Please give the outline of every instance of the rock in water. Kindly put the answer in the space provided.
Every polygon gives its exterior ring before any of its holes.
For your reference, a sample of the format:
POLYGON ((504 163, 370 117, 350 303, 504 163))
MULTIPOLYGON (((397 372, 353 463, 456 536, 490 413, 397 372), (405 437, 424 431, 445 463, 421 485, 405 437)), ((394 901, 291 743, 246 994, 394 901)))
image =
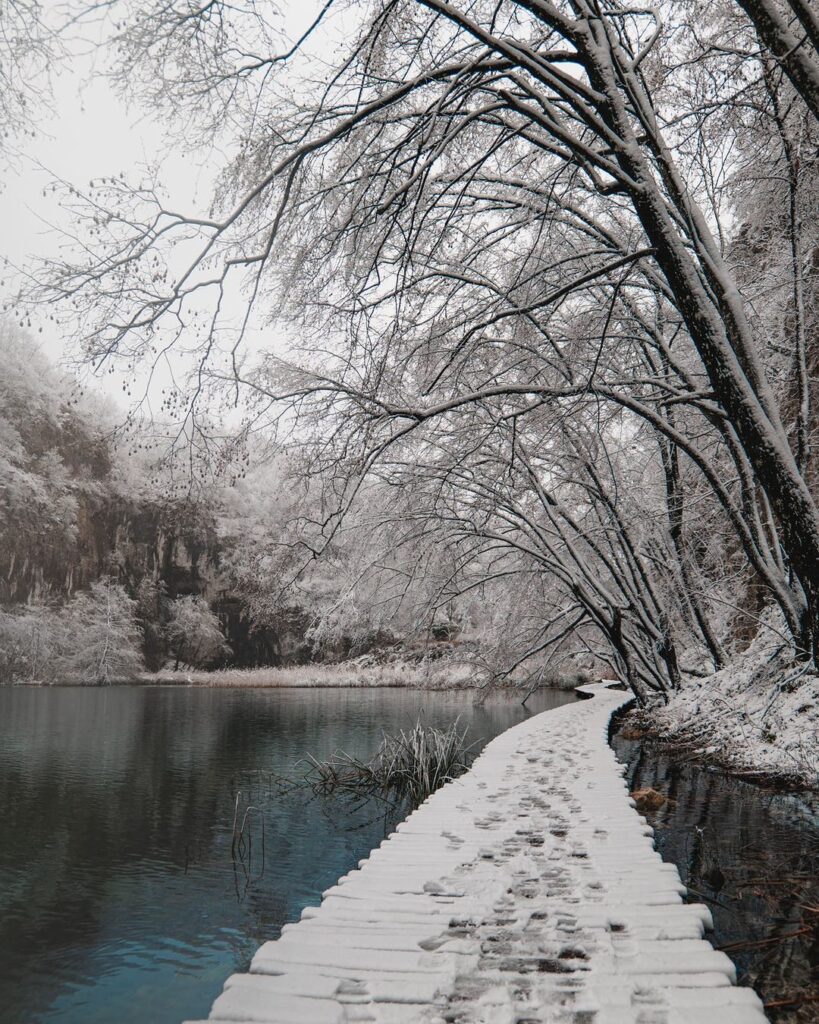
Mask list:
POLYGON ((634 800, 639 811, 653 811, 658 809, 668 802, 668 798, 658 791, 650 787, 634 790, 630 795, 634 800))

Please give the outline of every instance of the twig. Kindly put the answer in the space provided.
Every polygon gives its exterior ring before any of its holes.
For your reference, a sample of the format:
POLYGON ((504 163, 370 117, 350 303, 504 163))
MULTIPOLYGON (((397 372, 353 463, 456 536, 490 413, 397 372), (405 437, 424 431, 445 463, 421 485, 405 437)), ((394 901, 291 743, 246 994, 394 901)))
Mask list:
POLYGON ((716 947, 720 951, 737 951, 762 947, 779 943, 788 939, 812 933, 812 929, 806 927, 793 932, 758 940, 739 941, 716 947))
POLYGON ((766 1010, 780 1008, 792 1008, 796 1009, 803 1005, 819 1002, 819 995, 808 995, 800 996, 796 996, 783 998, 764 1003, 762 1007, 766 1010))

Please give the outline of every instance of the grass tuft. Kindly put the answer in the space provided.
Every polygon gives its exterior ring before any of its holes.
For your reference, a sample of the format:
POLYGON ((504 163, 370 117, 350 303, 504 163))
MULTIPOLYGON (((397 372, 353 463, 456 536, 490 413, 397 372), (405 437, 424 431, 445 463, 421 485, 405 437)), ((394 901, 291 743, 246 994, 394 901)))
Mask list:
POLYGON ((341 751, 326 760, 319 760, 312 756, 307 757, 306 780, 316 794, 325 795, 341 794, 359 798, 376 796, 392 802, 409 801, 415 808, 440 787, 468 770, 476 754, 475 743, 466 744, 467 727, 460 728, 458 719, 444 730, 430 726, 419 717, 412 729, 384 736, 377 752, 370 760, 362 760, 341 751))

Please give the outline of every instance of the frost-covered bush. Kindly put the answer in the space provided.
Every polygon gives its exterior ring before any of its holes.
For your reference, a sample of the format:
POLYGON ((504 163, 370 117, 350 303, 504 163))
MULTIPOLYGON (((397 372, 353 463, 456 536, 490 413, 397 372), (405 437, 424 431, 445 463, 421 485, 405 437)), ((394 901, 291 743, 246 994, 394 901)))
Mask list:
POLYGON ((53 675, 56 681, 68 681, 92 684, 104 684, 134 678, 143 667, 140 652, 141 634, 136 618, 136 602, 129 597, 124 588, 109 578, 103 578, 92 585, 89 591, 79 594, 63 608, 60 614, 64 631, 62 649, 53 666, 53 675))
POLYGON ((105 684, 134 678, 143 667, 139 649, 141 636, 135 617, 136 603, 129 598, 124 588, 112 580, 104 578, 60 608, 46 605, 34 605, 11 611, 0 611, 0 682, 19 682, 105 684))
POLYGON ((204 599, 198 596, 190 595, 179 598, 172 603, 170 611, 171 618, 166 628, 166 640, 169 652, 174 659, 176 668, 183 664, 195 667, 204 667, 210 665, 221 656, 230 652, 230 648, 225 639, 217 616, 213 613, 204 599))
POLYGON ((43 604, 36 604, 13 610, 0 610, 0 682, 26 682, 47 680, 52 670, 55 656, 64 644, 64 624, 56 610, 43 604))

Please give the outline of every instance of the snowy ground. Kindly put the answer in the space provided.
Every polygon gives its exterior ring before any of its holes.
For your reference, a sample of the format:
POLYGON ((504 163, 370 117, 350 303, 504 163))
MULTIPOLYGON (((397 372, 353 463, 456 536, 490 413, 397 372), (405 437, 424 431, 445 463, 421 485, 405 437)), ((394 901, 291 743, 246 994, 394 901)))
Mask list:
POLYGON ((447 658, 437 659, 409 659, 397 658, 381 663, 367 656, 336 663, 313 663, 284 667, 266 667, 251 669, 198 670, 184 669, 176 672, 164 670, 157 673, 143 673, 140 681, 148 684, 171 685, 193 685, 207 687, 238 688, 250 687, 275 688, 370 688, 398 687, 440 689, 456 689, 475 688, 478 684, 474 667, 468 663, 447 658))
POLYGON ((710 917, 706 907, 684 904, 678 873, 654 852, 650 829, 634 809, 606 735, 611 714, 628 696, 594 686, 595 698, 532 717, 489 743, 469 773, 436 793, 363 863, 326 893, 321 907, 306 910, 300 923, 286 927, 280 940, 262 945, 246 975, 233 975, 212 1008, 211 1021, 329 1024, 352 1022, 459 1024, 759 1024, 766 1019, 754 992, 733 987, 733 963, 701 937, 710 917))
POLYGON ((809 786, 819 788, 819 677, 808 673, 805 666, 783 663, 758 644, 735 660, 730 667, 702 680, 690 679, 681 691, 674 695, 668 705, 652 708, 644 718, 656 730, 663 741, 680 742, 704 758, 750 776, 788 777, 809 786))
POLYGON ((464 688, 475 687, 474 672, 467 667, 435 663, 418 663, 399 661, 393 664, 368 664, 356 659, 336 664, 311 663, 306 665, 275 668, 165 671, 143 674, 140 681, 148 684, 171 685, 190 685, 220 688, 405 688, 464 688))
MULTIPOLYGON (((367 656, 336 663, 310 663, 303 665, 246 669, 198 670, 193 669, 165 670, 155 673, 142 673, 138 681, 151 685, 189 685, 219 688, 378 688, 465 689, 479 690, 485 684, 482 674, 470 661, 447 658, 414 659, 398 657, 382 663, 367 656)), ((573 690, 581 677, 577 672, 564 675, 554 674, 542 685, 546 688, 573 690)), ((502 686, 495 682, 495 688, 514 689, 520 685, 516 679, 510 677, 502 686)))

